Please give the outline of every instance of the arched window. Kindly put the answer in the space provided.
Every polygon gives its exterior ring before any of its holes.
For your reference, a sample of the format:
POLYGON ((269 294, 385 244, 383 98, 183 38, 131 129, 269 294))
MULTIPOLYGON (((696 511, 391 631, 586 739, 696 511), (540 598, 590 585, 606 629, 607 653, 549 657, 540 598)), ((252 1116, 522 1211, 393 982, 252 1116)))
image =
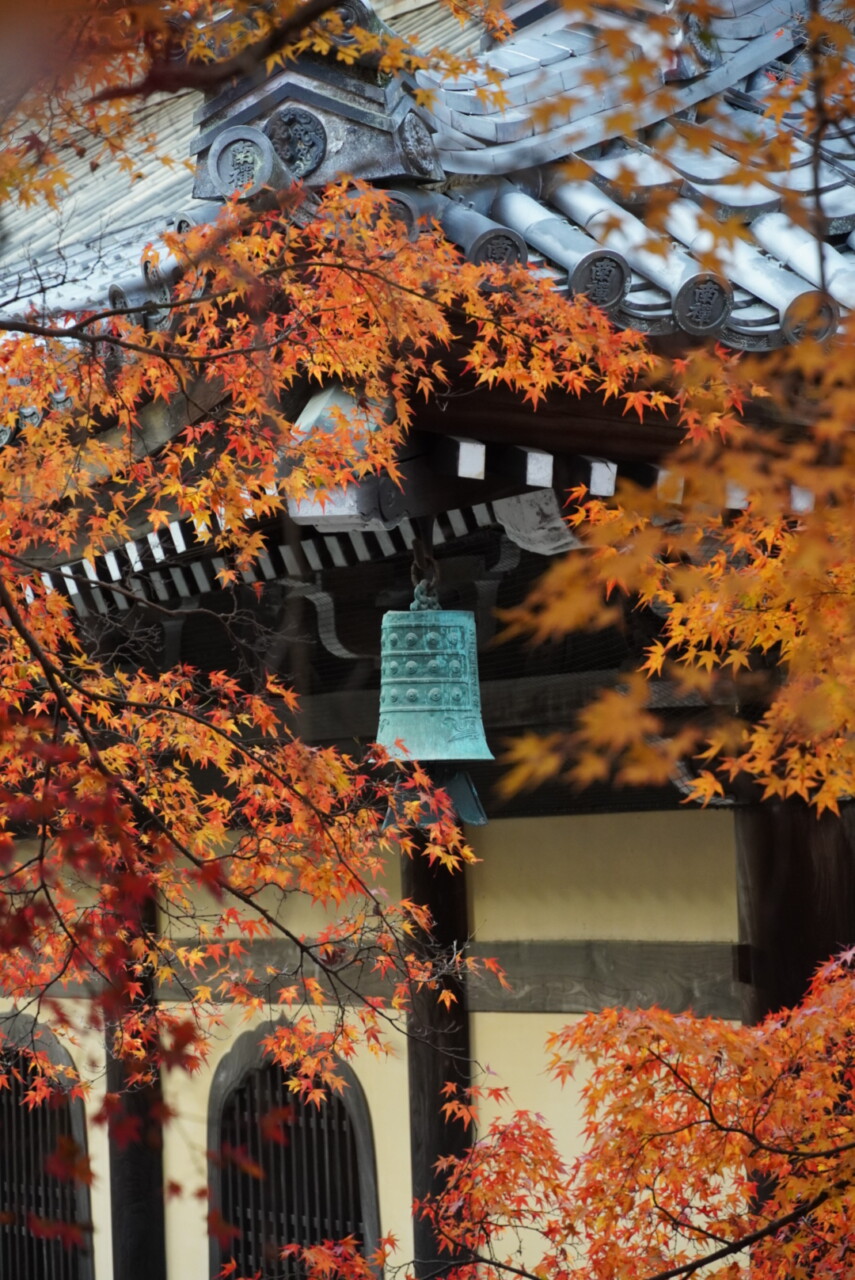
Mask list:
POLYGON ((352 1236, 366 1254, 375 1249, 379 1232, 373 1141, 365 1097, 353 1072, 342 1063, 338 1069, 346 1084, 343 1096, 330 1093, 320 1107, 301 1101, 288 1091, 281 1066, 263 1059, 261 1041, 272 1029, 268 1026, 241 1037, 215 1072, 209 1107, 209 1148, 212 1154, 210 1182, 211 1206, 219 1228, 211 1237, 211 1275, 233 1256, 239 1276, 260 1274, 263 1280, 298 1280, 302 1270, 293 1259, 280 1257, 284 1244, 305 1246, 352 1236), (235 1235, 228 1240, 228 1228, 234 1228, 235 1235))
POLYGON ((4 1030, 8 1038, 0 1053, 0 1071, 9 1083, 0 1090, 0 1277, 21 1280, 93 1280, 90 1242, 76 1244, 68 1227, 87 1229, 90 1217, 88 1188, 83 1183, 61 1176, 50 1168, 51 1157, 59 1156, 63 1163, 72 1163, 87 1150, 83 1104, 60 1093, 32 1108, 24 1100, 31 1083, 28 1054, 18 1047, 33 1043, 55 1062, 70 1066, 70 1058, 49 1033, 40 1028, 36 1041, 34 1020, 18 1014, 4 1030))

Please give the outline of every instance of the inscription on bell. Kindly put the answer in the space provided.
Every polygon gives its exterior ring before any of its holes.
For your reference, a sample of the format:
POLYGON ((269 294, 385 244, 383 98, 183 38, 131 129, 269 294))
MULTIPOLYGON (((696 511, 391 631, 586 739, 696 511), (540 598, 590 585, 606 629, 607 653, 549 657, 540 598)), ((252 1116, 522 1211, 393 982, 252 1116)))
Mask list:
POLYGON ((411 757, 422 761, 492 759, 481 725, 475 622, 472 613, 450 610, 434 610, 421 612, 388 612, 382 620, 382 642, 379 742, 396 758, 411 757))

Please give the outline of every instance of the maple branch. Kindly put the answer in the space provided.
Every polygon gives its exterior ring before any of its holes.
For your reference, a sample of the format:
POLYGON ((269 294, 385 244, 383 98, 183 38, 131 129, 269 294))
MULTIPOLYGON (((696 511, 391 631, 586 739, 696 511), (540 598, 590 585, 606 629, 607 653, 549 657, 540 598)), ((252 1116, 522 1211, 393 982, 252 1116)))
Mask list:
MULTIPOLYGON (((191 865, 201 871, 205 870, 205 862, 196 856, 175 834, 163 817, 130 788, 106 763, 83 717, 67 696, 62 686, 63 680, 74 688, 77 684, 57 667, 24 621, 4 580, 0 577, 0 602, 12 625, 25 642, 44 672, 45 678, 57 701, 77 728, 97 770, 125 799, 132 809, 153 825, 191 865)), ((223 886, 224 891, 255 913, 275 932, 286 938, 297 949, 299 956, 315 965, 323 972, 337 1001, 341 1002, 340 991, 344 992, 389 1024, 398 1028, 398 1019, 391 1013, 368 1001, 355 985, 342 977, 340 969, 323 958, 323 944, 312 944, 290 930, 270 911, 256 901, 252 895, 227 881, 223 886)), ((266 762, 255 761, 247 749, 233 739, 228 739, 236 749, 247 755, 263 768, 266 762)), ((99 697, 84 687, 77 691, 90 698, 99 697)), ((220 734, 225 733, 203 720, 202 724, 220 734)), ((154 704, 136 704, 142 709, 151 710, 154 704)), ((103 700, 111 701, 107 694, 103 700)))
POLYGON ((55 903, 48 885, 42 880, 40 889, 61 931, 65 936, 71 947, 61 973, 70 965, 72 956, 78 954, 82 957, 86 965, 104 981, 106 985, 110 986, 110 980, 108 976, 95 961, 85 951, 79 941, 69 928, 64 916, 55 903))
MULTIPOLYGON (((49 834, 49 822, 46 802, 50 778, 53 771, 53 758, 48 758, 45 764, 42 782, 42 807, 45 811, 40 823, 39 849, 33 860, 40 867, 39 882, 36 892, 44 897, 53 916, 69 944, 69 948, 66 958, 57 975, 51 981, 58 981, 71 965, 73 956, 80 955, 87 966, 107 983, 109 979, 97 963, 87 952, 76 935, 71 931, 63 914, 57 905, 44 874, 44 864, 49 834)), ((60 723, 60 706, 58 701, 55 706, 53 725, 53 740, 54 745, 58 742, 60 723)), ((20 863, 15 871, 19 873, 22 868, 20 863)))
MULTIPOLYGON (((193 722, 218 737, 257 767, 263 769, 289 793, 293 789, 287 778, 267 760, 259 759, 246 744, 182 703, 176 706, 160 702, 141 703, 127 697, 111 695, 91 689, 64 672, 64 681, 89 701, 100 701, 118 708, 130 707, 147 713, 159 712, 170 717, 177 715, 193 722)), ((407 969, 405 953, 395 931, 390 924, 380 896, 355 869, 341 849, 333 834, 328 833, 337 858, 373 905, 376 912, 395 938, 399 964, 405 974, 407 969)), ((155 605, 156 610, 171 615, 186 614, 188 610, 172 609, 155 605)), ((308 797, 302 796, 302 802, 310 804, 319 820, 321 816, 308 797)), ((209 610, 199 609, 198 613, 220 619, 221 615, 212 614, 209 610)), ((7 555, 3 558, 23 563, 20 558, 7 555)), ((232 853, 222 855, 223 859, 236 856, 232 853)), ((123 591, 130 598, 134 598, 132 593, 123 591)), ((114 590, 117 584, 110 584, 114 590)))
POLYGON ((697 1121, 698 1124, 709 1123, 713 1128, 722 1133, 742 1137, 752 1145, 753 1150, 784 1157, 798 1163, 818 1159, 832 1159, 855 1150, 855 1140, 819 1150, 811 1150, 795 1146, 787 1147, 765 1141, 753 1131, 742 1126, 721 1121, 713 1109, 712 1100, 699 1092, 690 1080, 686 1078, 672 1062, 648 1046, 647 1052, 671 1073, 680 1086, 705 1108, 709 1121, 697 1121))
POLYGON ((647 1276, 644 1280, 675 1280, 679 1277, 686 1277, 706 1266, 716 1263, 745 1250, 783 1229, 799 1222, 828 1200, 834 1193, 844 1189, 850 1184, 846 1181, 841 1181, 819 1192, 811 1199, 787 1214, 770 1221, 764 1226, 717 1250, 679 1266, 657 1272, 647 1276))
MULTIPOLYGON (((717 1249, 679 1265, 648 1274, 643 1280, 678 1280, 683 1279, 706 1267, 743 1252, 789 1226, 797 1224, 837 1193, 850 1185, 849 1181, 843 1180, 819 1192, 809 1200, 789 1213, 769 1221, 763 1226, 717 1249)), ((486 1255, 474 1252, 451 1233, 440 1226, 439 1235, 455 1249, 466 1249, 469 1261, 497 1269, 525 1280, 543 1280, 542 1274, 486 1255)))
MULTIPOLYGON (((11 623, 28 646, 41 667, 54 696, 72 722, 76 726, 98 772, 117 789, 134 809, 156 825, 158 829, 191 864, 200 869, 204 868, 204 862, 196 857, 175 835, 158 813, 150 808, 104 761, 101 752, 86 723, 65 693, 61 682, 65 681, 74 687, 74 683, 53 662, 29 628, 18 610, 5 582, 0 577, 0 601, 11 623)), ((233 885, 224 886, 236 898, 249 906, 293 943, 309 958, 323 966, 315 957, 310 946, 280 923, 264 908, 253 902, 250 896, 233 885)))
MULTIPOLYGON (((301 267, 313 267, 337 272, 347 276, 365 276, 384 284, 391 292, 423 302, 431 303, 437 310, 454 317, 478 328, 488 327, 493 334, 521 343, 527 350, 546 353, 545 344, 529 336, 521 338, 512 321, 507 323, 487 308, 479 310, 474 307, 452 300, 441 306, 429 290, 404 284, 393 276, 362 262, 351 263, 343 260, 310 259, 301 259, 301 267)), ((512 289, 509 279, 511 273, 505 270, 501 291, 512 289)), ((526 268, 520 268, 524 277, 530 281, 530 274, 526 268)), ((492 277, 499 275, 499 271, 493 271, 492 277)), ((666 406, 659 406, 664 413, 666 406)), ((491 274, 485 270, 485 278, 491 274)))
POLYGON ((229 57, 218 62, 205 63, 194 61, 175 62, 166 57, 152 57, 151 64, 145 76, 132 84, 109 86, 90 98, 88 102, 97 103, 124 98, 146 96, 156 93, 174 93, 184 89, 211 90, 231 79, 250 75, 265 62, 279 53, 309 25, 335 7, 335 0, 304 0, 303 4, 292 14, 270 30, 265 36, 229 57))
MULTIPOLYGON (((724 1245, 728 1243, 725 1237, 710 1231, 676 1214, 660 1202, 656 1194, 655 1178, 649 1189, 652 1201, 658 1213, 664 1217, 676 1232, 689 1238, 693 1236, 701 1237, 719 1245, 724 1245)), ((687 1205, 686 1212, 690 1209, 687 1205)))

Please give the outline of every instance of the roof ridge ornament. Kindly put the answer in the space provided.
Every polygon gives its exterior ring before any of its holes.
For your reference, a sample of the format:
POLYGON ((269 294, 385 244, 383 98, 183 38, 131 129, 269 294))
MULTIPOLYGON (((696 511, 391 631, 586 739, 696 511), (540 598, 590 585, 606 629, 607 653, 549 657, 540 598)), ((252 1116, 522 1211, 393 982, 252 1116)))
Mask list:
POLYGON ((278 155, 270 139, 257 127, 250 125, 240 125, 224 129, 215 139, 207 156, 207 170, 209 179, 217 194, 227 198, 236 192, 250 198, 266 187, 282 187, 291 185, 293 179, 278 155))
POLYGON ((672 43, 672 61, 663 71, 663 83, 672 83, 692 80, 724 64, 717 38, 709 25, 702 25, 697 13, 691 13, 680 15, 672 43))

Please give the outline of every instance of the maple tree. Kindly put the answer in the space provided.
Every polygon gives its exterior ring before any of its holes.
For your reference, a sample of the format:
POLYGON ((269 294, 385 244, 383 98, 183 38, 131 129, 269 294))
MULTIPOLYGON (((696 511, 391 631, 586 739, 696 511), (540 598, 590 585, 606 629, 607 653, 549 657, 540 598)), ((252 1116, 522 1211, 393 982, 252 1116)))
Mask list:
MULTIPOLYGON (((304 745, 288 731, 294 696, 281 680, 145 667, 126 646, 87 634, 41 572, 62 557, 95 558, 131 536, 141 517, 154 529, 187 517, 226 559, 219 581, 227 589, 262 548, 259 525, 288 501, 395 465, 415 399, 442 393, 462 366, 483 386, 505 385, 535 406, 551 389, 621 398, 629 413, 677 412, 686 439, 667 463, 671 490, 625 485, 609 504, 577 490, 569 519, 590 550, 555 564, 510 626, 540 638, 621 620, 623 598, 662 617, 661 632, 620 690, 607 692, 549 744, 547 771, 572 758, 573 779, 664 780, 687 755, 704 759, 693 794, 708 800, 741 774, 758 779, 766 796, 798 796, 832 812, 855 790, 852 709, 853 592, 850 319, 828 345, 812 335, 763 362, 700 348, 670 361, 531 271, 467 264, 433 227, 413 237, 383 193, 344 179, 318 196, 294 187, 252 204, 231 199, 215 223, 168 235, 146 257, 150 271, 169 273, 168 320, 157 325, 132 305, 46 316, 37 302, 0 321, 0 405, 8 427, 32 421, 0 455, 0 759, 3 992, 19 1008, 44 1008, 56 983, 93 982, 83 1018, 109 1035, 129 1086, 153 1080, 161 1067, 197 1068, 225 996, 252 1012, 276 1002, 294 1013, 267 1047, 305 1098, 337 1085, 336 1062, 364 1044, 380 1052, 386 1026, 405 1017, 415 989, 435 990, 460 957, 428 959, 413 940, 431 924, 414 902, 389 900, 381 886, 385 860, 413 847, 409 828, 431 783, 417 768, 403 809, 380 756, 367 763, 304 745), (321 436, 304 436, 292 422, 293 393, 335 380, 354 390, 360 410, 321 436), (668 733, 649 706, 651 684, 663 676, 705 703, 704 719, 668 733), (140 443, 149 407, 184 400, 190 420, 154 452, 140 443), (330 923, 311 940, 291 931, 277 904, 297 894, 328 910, 330 923), (250 970, 246 943, 261 933, 291 947, 287 976, 250 970), (384 999, 359 997, 359 973, 369 968, 388 980, 384 999), (179 983, 181 1005, 157 1002, 156 983, 179 983), (399 809, 397 826, 382 827, 389 805, 399 809), (802 412, 786 412, 796 387, 802 412)), ((475 1258, 455 1267, 536 1276, 673 1277, 716 1264, 728 1275, 747 1246, 761 1274, 847 1273, 852 1029, 850 955, 822 969, 801 1008, 751 1029, 651 1013, 610 1013, 555 1036, 553 1069, 563 1077, 573 1056, 591 1058, 589 1151, 569 1176, 541 1122, 526 1114, 490 1128, 464 1159, 447 1161, 448 1193, 423 1207, 447 1247, 475 1258), (529 1263, 514 1251, 514 1232, 542 1240, 542 1256, 529 1263)), ((340 19, 313 3, 287 8, 102 5, 61 11, 6 96, 0 141, 0 191, 6 200, 56 201, 67 178, 63 155, 83 147, 93 164, 126 155, 139 96, 211 86, 242 70, 308 50, 333 53, 340 19)), ((815 11, 808 32, 817 130, 849 117, 848 29, 815 11)), ((456 868, 470 857, 443 798, 422 855, 456 868)), ((421 59, 401 42, 363 32, 345 55, 375 57, 384 71, 418 68, 421 59)), ((306 1266, 319 1273, 366 1277, 370 1265, 348 1243, 305 1250, 306 1266)), ((512 748, 512 784, 544 773, 544 743, 523 739, 512 748)), ((58 1071, 34 1042, 26 1101, 37 1103, 58 1071)), ((780 112, 806 87, 794 80, 781 86, 780 112)), ((450 1098, 449 1115, 471 1120, 469 1100, 450 1098)), ((646 65, 633 55, 638 84, 660 55, 655 46, 646 65)), ((651 15, 651 32, 666 36, 670 18, 651 15)), ((613 54, 629 56, 616 26, 613 54)))
MULTIPOLYGON (((171 285, 166 321, 122 304, 71 315, 45 314, 38 299, 10 306, 0 364, 0 403, 15 444, 0 451, 3 545, 0 575, 4 882, 0 929, 7 952, 3 990, 15 1001, 38 1004, 51 982, 101 980, 87 1017, 116 1026, 116 1045, 136 1080, 161 1064, 196 1065, 218 994, 261 1007, 249 974, 236 977, 247 936, 278 933, 326 979, 302 976, 279 992, 285 1004, 312 1005, 353 989, 340 955, 394 978, 387 1003, 362 1002, 330 1033, 301 1018, 276 1054, 308 1091, 359 1038, 377 1042, 383 1023, 406 1007, 408 984, 425 979, 405 940, 423 921, 413 903, 383 903, 375 884, 396 833, 379 831, 391 793, 380 768, 305 747, 286 730, 294 695, 273 676, 249 681, 181 666, 153 672, 135 658, 132 639, 83 634, 69 602, 51 588, 43 567, 74 554, 91 560, 129 538, 141 514, 152 530, 185 518, 226 558, 217 576, 227 589, 263 547, 259 523, 298 498, 384 468, 396 476, 395 450, 410 419, 412 401, 447 387, 450 375, 437 352, 450 345, 486 385, 505 383, 536 404, 548 387, 622 389, 652 367, 640 335, 615 332, 602 315, 525 271, 470 265, 433 230, 412 237, 385 195, 345 180, 318 196, 293 187, 256 206, 232 199, 215 222, 164 236, 143 263, 171 285), (355 389, 359 408, 325 433, 303 434, 288 415, 294 389, 335 380, 355 389), (263 902, 265 889, 328 906, 335 921, 311 944, 299 938, 263 902), (152 405, 186 403, 191 421, 157 450, 145 444, 145 415, 152 405), (180 981, 191 1012, 173 1012, 146 997, 149 985, 168 977, 180 981), (201 889, 219 903, 207 917, 196 912, 193 896, 201 889)), ((63 152, 124 157, 134 130, 135 103, 169 61, 175 80, 232 75, 232 58, 277 55, 274 44, 300 31, 290 55, 310 44, 329 52, 337 26, 306 27, 315 9, 278 15, 239 10, 216 22, 213 11, 158 4, 130 12, 112 7, 72 10, 10 104, 3 125, 4 188, 21 202, 55 201, 64 182, 63 152), (59 68, 70 41, 78 52, 59 68)), ((455 866, 469 855, 448 818, 438 822, 426 853, 455 866)), ((384 53, 392 70, 405 55, 395 46, 384 53)), ((131 604, 134 587, 115 585, 131 604)))
POLYGON ((751 1027, 654 1011, 612 1010, 586 1017, 550 1038, 551 1069, 557 1079, 568 1080, 581 1062, 590 1068, 582 1088, 586 1137, 585 1153, 569 1165, 563 1161, 542 1118, 526 1111, 493 1122, 470 1154, 447 1162, 448 1193, 422 1207, 447 1245, 467 1252, 472 1260, 456 1269, 457 1276, 616 1277, 674 1280, 700 1273, 720 1277, 843 1276, 851 1273, 853 1172, 852 1051, 853 1047, 852 950, 819 968, 801 1006, 751 1027))

